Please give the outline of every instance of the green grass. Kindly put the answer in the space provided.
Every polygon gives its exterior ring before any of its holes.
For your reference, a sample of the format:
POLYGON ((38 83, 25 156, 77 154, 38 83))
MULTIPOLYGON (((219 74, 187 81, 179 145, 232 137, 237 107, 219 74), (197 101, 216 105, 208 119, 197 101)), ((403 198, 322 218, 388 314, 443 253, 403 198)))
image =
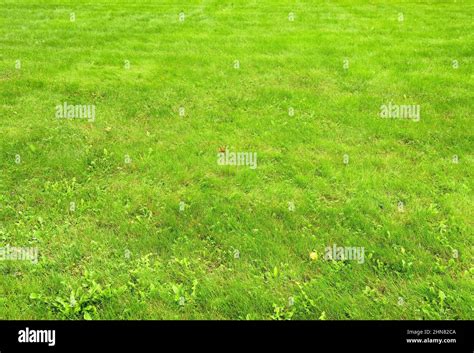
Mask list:
POLYGON ((473 31, 473 1, 371 1, 209 1, 119 3, 113 2, 11 1, 2 1, 0 16, 0 246, 38 247, 40 262, 0 261, 0 319, 470 319, 474 318, 473 215, 473 31), (96 105, 96 121, 55 119, 55 106, 63 103, 96 105), (217 165, 219 147, 258 153, 258 167, 217 165), (421 121, 379 118, 381 104, 415 104, 421 107, 421 121), (335 245, 365 247, 365 262, 324 260, 325 247, 335 245), (179 107, 185 107, 185 117, 179 117, 179 107), (310 260, 310 252, 318 253, 317 260, 310 260), (349 155, 349 164, 342 163, 344 154, 349 155), (405 212, 397 210, 401 200, 405 212), (132 163, 123 163, 127 154, 132 163))

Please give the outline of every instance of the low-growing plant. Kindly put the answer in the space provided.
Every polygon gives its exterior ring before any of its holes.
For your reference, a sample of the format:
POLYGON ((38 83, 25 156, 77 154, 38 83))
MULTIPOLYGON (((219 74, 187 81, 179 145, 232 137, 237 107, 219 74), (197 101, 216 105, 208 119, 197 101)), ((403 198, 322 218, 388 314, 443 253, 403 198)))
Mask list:
POLYGON ((75 287, 64 284, 68 287, 61 295, 53 296, 49 296, 39 293, 31 293, 30 299, 38 301, 44 304, 65 319, 84 319, 86 320, 99 319, 99 307, 105 302, 118 294, 123 288, 112 289, 110 285, 103 286, 96 282, 91 273, 86 271, 80 282, 79 286, 75 287))

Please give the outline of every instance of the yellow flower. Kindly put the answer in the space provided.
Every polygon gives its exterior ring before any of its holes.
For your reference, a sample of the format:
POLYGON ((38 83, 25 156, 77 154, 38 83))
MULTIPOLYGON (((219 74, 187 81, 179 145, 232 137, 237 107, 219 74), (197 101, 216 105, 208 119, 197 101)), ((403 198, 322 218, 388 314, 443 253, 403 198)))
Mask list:
POLYGON ((313 251, 314 252, 311 252, 309 256, 311 257, 309 258, 313 261, 316 261, 318 259, 318 255, 317 252, 313 251))

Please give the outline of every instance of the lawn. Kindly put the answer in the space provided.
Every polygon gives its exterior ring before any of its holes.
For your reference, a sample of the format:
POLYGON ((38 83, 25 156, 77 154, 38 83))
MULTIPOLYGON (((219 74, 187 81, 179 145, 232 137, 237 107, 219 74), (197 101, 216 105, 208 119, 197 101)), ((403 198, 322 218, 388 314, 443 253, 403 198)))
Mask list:
POLYGON ((328 319, 474 319, 473 145, 474 59, 474 1, 321 1, 241 0, 107 2, 23 1, 2 0, 0 14, 0 302, 0 319, 328 319), (15 261, 12 248, 37 251, 37 256, 15 261), (358 249, 342 257, 328 258, 328 249, 358 249), (82 106, 95 114, 78 116, 82 106), (390 106, 390 118, 382 115, 383 107, 390 106))

